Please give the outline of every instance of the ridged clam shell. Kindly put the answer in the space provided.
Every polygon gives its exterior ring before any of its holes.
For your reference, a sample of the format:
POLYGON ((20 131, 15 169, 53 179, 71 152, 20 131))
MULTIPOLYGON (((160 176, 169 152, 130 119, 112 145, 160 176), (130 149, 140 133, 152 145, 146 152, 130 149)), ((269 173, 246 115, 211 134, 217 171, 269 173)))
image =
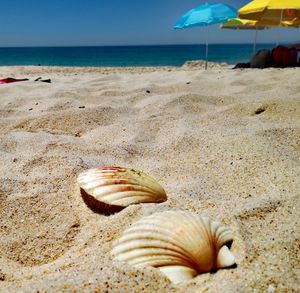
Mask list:
POLYGON ((143 203, 154 203, 166 201, 167 197, 164 190, 155 179, 144 173, 136 170, 122 167, 102 167, 100 168, 91 169, 79 174, 77 181, 80 187, 87 195, 92 197, 96 201, 110 206, 121 207, 125 207, 132 204, 143 203))
POLYGON ((186 211, 167 211, 154 214, 150 216, 143 218, 124 231, 123 235, 118 239, 112 251, 112 253, 115 259, 137 267, 145 267, 149 266, 158 268, 174 283, 178 283, 192 278, 201 273, 209 272, 214 269, 232 266, 235 264, 235 260, 229 248, 233 239, 231 231, 218 222, 212 220, 186 211))

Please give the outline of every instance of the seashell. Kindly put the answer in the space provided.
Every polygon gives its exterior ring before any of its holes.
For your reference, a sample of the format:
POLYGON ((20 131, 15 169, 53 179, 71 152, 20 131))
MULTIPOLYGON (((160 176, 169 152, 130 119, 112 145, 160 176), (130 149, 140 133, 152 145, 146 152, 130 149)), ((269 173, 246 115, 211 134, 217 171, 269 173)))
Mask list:
POLYGON ((102 167, 88 170, 78 175, 77 181, 82 191, 82 194, 88 205, 97 210, 101 209, 104 211, 108 209, 112 209, 119 210, 131 204, 144 203, 154 203, 166 201, 167 197, 163 188, 159 185, 157 181, 148 175, 140 171, 121 167, 102 167))
POLYGON ((124 231, 123 235, 117 241, 111 253, 115 259, 127 263, 136 267, 145 267, 149 266, 159 268, 174 284, 194 278, 196 275, 210 271, 215 269, 229 267, 235 265, 235 259, 229 249, 233 240, 231 231, 218 222, 212 220, 207 217, 202 217, 196 214, 184 211, 165 211, 143 218, 124 231))

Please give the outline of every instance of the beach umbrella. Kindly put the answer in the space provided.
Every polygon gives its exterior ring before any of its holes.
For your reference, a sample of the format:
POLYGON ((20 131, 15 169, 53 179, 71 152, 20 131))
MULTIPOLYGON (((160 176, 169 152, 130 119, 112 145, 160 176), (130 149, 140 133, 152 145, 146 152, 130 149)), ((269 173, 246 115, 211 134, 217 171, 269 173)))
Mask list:
POLYGON ((249 3, 243 7, 239 9, 238 13, 240 18, 255 20, 269 20, 273 21, 278 22, 279 26, 282 21, 294 21, 300 18, 300 0, 254 0, 249 3))
POLYGON ((256 51, 257 35, 258 30, 261 30, 269 28, 268 26, 267 26, 263 23, 259 23, 259 21, 248 20, 244 19, 234 18, 235 19, 230 19, 225 22, 219 26, 223 29, 232 29, 251 30, 255 30, 255 34, 253 46, 253 55, 254 55, 256 51))
MULTIPOLYGON (((253 49, 253 55, 254 55, 256 51, 257 35, 258 30, 268 29, 272 27, 278 26, 278 22, 273 21, 269 20, 258 20, 260 21, 247 19, 233 18, 235 19, 230 19, 220 25, 221 28, 226 29, 234 29, 251 30, 255 30, 255 35, 253 49)), ((289 21, 283 21, 281 26, 288 27, 297 27, 300 26, 296 23, 289 21)))
MULTIPOLYGON (((203 26, 208 27, 208 25, 218 24, 224 22, 228 19, 237 17, 237 10, 233 8, 228 5, 221 3, 213 3, 211 4, 207 3, 197 7, 189 11, 185 14, 178 20, 174 26, 174 29, 180 29, 194 27, 201 27, 203 26)), ((208 49, 208 39, 206 36, 206 56, 205 69, 207 69, 208 49)), ((207 30, 207 36, 208 34, 208 28, 207 30)))
MULTIPOLYGON (((285 26, 284 23, 286 21, 293 22, 291 23, 299 25, 300 17, 300 0, 254 0, 243 7, 239 9, 239 17, 242 18, 254 20, 269 20, 277 22, 277 26, 285 26)), ((279 42, 279 30, 278 35, 277 46, 279 42)))
MULTIPOLYGON (((297 26, 300 22, 300 0, 254 0, 243 7, 239 9, 239 17, 241 18, 255 20, 268 20, 272 21, 277 22, 277 26, 282 26, 286 27, 285 22, 289 22, 297 26)), ((277 46, 279 42, 279 30, 278 33, 277 46)))
POLYGON ((236 18, 232 18, 234 19, 229 19, 225 22, 220 25, 221 28, 236 29, 243 29, 247 30, 247 29, 251 30, 256 29, 261 30, 266 28, 267 27, 265 23, 260 23, 259 21, 244 19, 236 18))

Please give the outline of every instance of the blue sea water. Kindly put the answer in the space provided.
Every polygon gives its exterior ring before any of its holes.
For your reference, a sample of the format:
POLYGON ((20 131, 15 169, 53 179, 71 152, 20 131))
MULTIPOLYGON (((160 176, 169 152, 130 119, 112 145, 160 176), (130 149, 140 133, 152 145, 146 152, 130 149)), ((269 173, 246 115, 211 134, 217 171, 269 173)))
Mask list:
MULTIPOLYGON (((90 66, 94 67, 105 66, 110 66, 114 67, 119 66, 181 66, 187 61, 194 60, 205 59, 205 45, 159 45, 155 46, 120 46, 86 47, 29 47, 7 48, 0 48, 0 66, 23 65, 60 66, 90 66)), ((221 62, 225 62, 229 64, 235 64, 241 62, 248 62, 252 54, 253 47, 252 44, 211 44, 209 47, 208 61, 221 62)), ((257 44, 257 50, 264 48, 271 49, 275 44, 257 44)))

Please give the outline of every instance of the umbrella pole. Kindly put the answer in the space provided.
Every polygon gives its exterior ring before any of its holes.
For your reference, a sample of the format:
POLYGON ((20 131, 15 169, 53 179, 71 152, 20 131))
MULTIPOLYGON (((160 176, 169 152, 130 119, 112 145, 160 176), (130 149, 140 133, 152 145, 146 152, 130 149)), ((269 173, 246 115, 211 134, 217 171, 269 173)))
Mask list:
POLYGON ((253 48, 253 57, 255 55, 256 51, 257 36, 258 32, 256 27, 255 32, 255 36, 253 48))
POLYGON ((280 34, 280 29, 283 17, 283 8, 281 11, 280 21, 279 26, 277 32, 278 30, 277 41, 276 46, 280 45, 279 44, 280 34))
POLYGON ((208 30, 208 26, 206 26, 207 33, 206 42, 206 57, 205 66, 205 70, 207 70, 207 66, 208 56, 208 34, 209 34, 208 30))

